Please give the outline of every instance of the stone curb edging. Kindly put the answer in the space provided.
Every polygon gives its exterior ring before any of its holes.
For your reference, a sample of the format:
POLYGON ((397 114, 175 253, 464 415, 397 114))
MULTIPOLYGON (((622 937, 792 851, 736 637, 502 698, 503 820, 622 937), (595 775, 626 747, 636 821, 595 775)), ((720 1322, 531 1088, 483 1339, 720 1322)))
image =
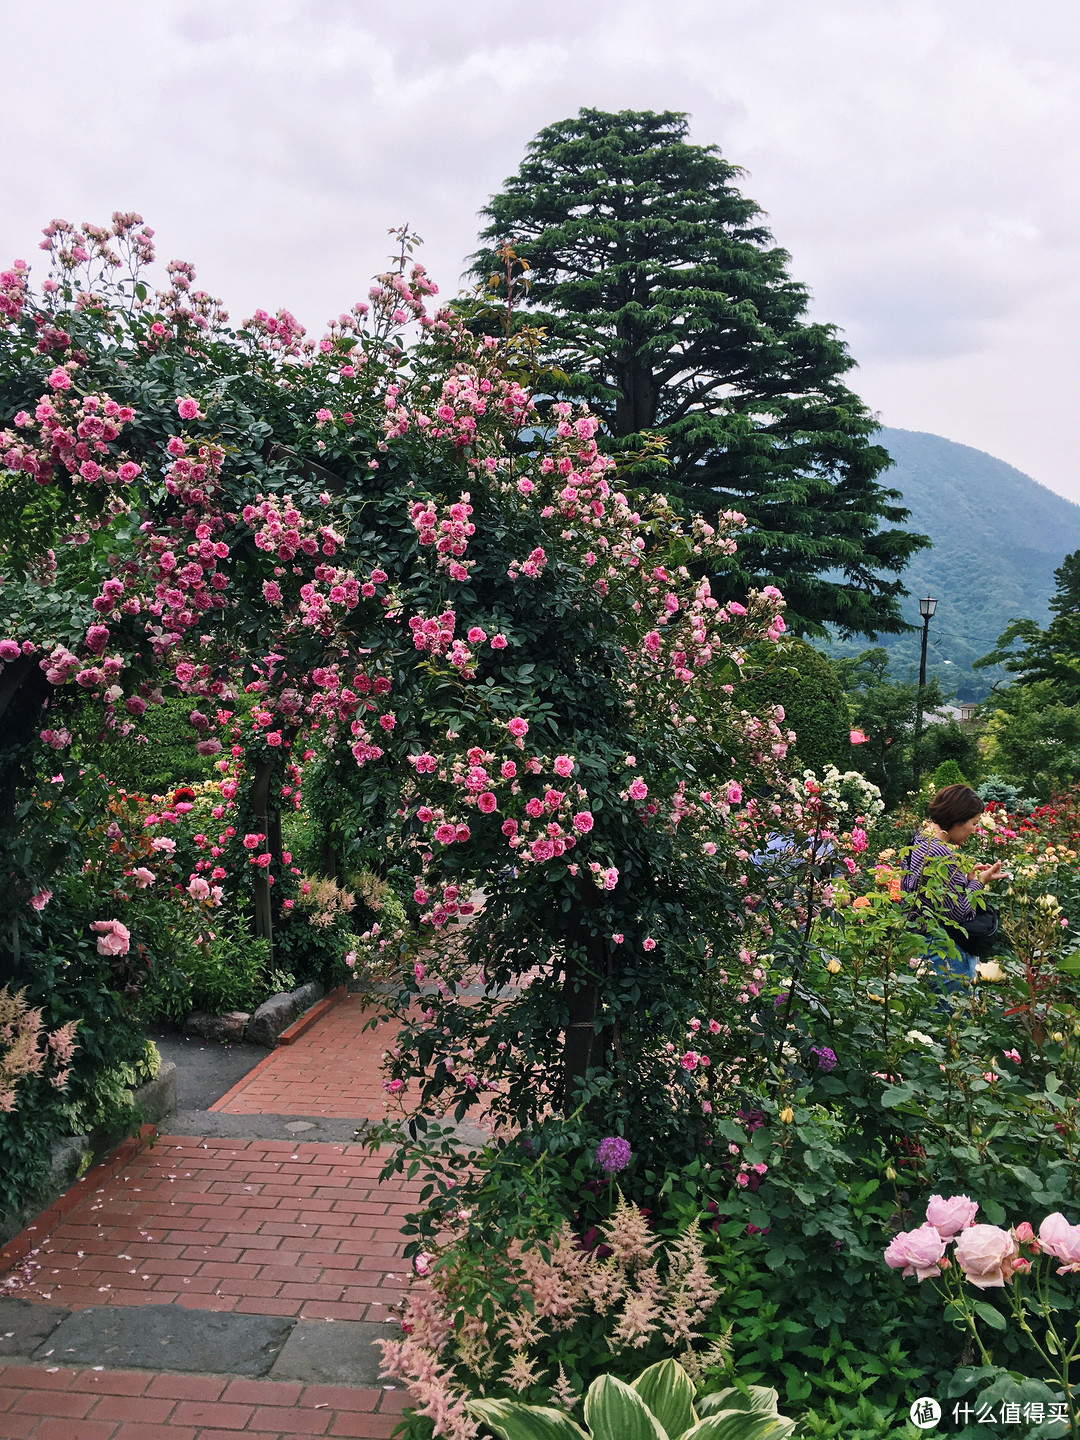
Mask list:
POLYGON ((282 1032, 277 1039, 277 1045, 290 1045, 327 1012, 345 998, 348 992, 346 986, 341 985, 314 1005, 282 1032))
POLYGON ((0 1273, 6 1271, 40 1245, 56 1225, 87 1198, 98 1185, 121 1169, 157 1137, 157 1127, 153 1123, 141 1126, 138 1134, 129 1137, 85 1175, 35 1217, 35 1221, 0 1247, 0 1273))

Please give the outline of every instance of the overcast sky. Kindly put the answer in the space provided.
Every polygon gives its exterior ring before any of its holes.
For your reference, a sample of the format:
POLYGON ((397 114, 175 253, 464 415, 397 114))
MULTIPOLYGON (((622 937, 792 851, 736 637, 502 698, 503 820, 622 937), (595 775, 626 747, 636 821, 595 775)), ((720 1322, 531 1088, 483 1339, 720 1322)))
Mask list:
POLYGON ((105 222, 114 209, 137 209, 157 230, 160 258, 188 258, 235 318, 284 304, 312 329, 365 293, 370 274, 384 265, 387 228, 408 221, 425 238, 425 260, 444 293, 454 293, 477 232, 476 211, 516 166, 535 131, 583 107, 687 110, 696 142, 713 143, 748 172, 741 187, 767 211, 776 240, 793 254, 792 274, 813 289, 815 316, 841 326, 860 365, 852 383, 886 424, 934 432, 994 453, 1068 497, 1080 500, 1075 391, 1080 373, 1080 206, 1080 9, 1075 0, 616 0, 548 0, 533 6, 460 0, 73 0, 0 0, 6 55, 0 98, 0 262, 34 258, 39 228, 52 217, 105 222))

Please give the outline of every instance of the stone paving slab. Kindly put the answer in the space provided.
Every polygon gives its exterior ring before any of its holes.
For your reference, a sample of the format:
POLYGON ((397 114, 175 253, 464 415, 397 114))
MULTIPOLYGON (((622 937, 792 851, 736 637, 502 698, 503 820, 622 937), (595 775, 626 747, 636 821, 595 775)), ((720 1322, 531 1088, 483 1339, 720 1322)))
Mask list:
POLYGON ((0 1300, 0 1357, 29 1357, 52 1334, 55 1329, 70 1313, 66 1308, 44 1304, 36 1304, 26 1299, 3 1296, 0 1300))
POLYGON ((124 1365, 141 1369, 204 1373, 212 1371, 260 1378, 268 1373, 284 1348, 294 1322, 275 1316, 206 1313, 173 1305, 156 1304, 131 1308, 100 1306, 75 1311, 62 1321, 34 1351, 32 1359, 62 1364, 124 1365))
POLYGON ((398 1327, 388 1324, 345 1321, 330 1325, 323 1322, 297 1321, 269 1373, 269 1378, 276 1380, 300 1380, 310 1383, 380 1386, 381 1352, 373 1342, 401 1336, 398 1327))

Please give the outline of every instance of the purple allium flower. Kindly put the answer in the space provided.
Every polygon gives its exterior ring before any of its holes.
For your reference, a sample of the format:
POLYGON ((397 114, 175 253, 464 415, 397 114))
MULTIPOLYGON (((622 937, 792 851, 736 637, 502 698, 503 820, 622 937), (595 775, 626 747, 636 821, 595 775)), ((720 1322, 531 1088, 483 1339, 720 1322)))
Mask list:
POLYGON ((817 1057, 818 1068, 826 1073, 831 1072, 837 1065, 837 1056, 830 1047, 812 1047, 810 1053, 817 1057))
POLYGON ((629 1164, 632 1152, 628 1141, 622 1137, 612 1136, 601 1140, 595 1153, 595 1162, 606 1174, 610 1175, 622 1170, 629 1164))

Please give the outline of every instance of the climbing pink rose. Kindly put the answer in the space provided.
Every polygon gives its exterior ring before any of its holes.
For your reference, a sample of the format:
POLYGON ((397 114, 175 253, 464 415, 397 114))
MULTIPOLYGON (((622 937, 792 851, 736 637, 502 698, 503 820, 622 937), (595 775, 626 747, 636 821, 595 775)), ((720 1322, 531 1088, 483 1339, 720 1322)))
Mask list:
POLYGON ((93 922, 90 928, 98 934, 97 949, 99 954, 110 956, 127 954, 130 947, 130 932, 122 923, 115 920, 93 922))
POLYGON ((861 729, 852 729, 849 734, 849 741, 852 746, 868 743, 869 738, 861 729))
POLYGON ((32 909, 39 912, 43 910, 52 898, 52 891, 43 887, 34 892, 31 897, 29 902, 32 909))
POLYGON ((508 723, 508 729, 511 735, 517 738, 525 737, 529 729, 529 723, 522 717, 513 717, 508 723))
POLYGON ((177 400, 177 408, 180 418, 187 420, 191 419, 200 418, 198 402, 192 398, 188 397, 184 397, 177 400))
POLYGON ((886 1249, 884 1257, 890 1268, 901 1269, 904 1276, 916 1275, 919 1281, 938 1276, 940 1272, 939 1262, 944 1255, 945 1241, 933 1225, 925 1223, 917 1229, 897 1234, 886 1249))
POLYGON ((485 791, 478 796, 477 804, 482 813, 490 813, 496 810, 497 806, 497 799, 493 792, 485 791))
POLYGON ((593 828, 594 822, 594 816, 589 812, 582 811, 575 814, 572 818, 572 823, 575 830, 581 834, 587 834, 593 828))
POLYGON ((455 827, 447 823, 439 825, 434 833, 434 838, 441 843, 445 844, 449 844, 454 842, 456 835, 455 827))
POLYGON ((1080 1271, 1080 1225, 1070 1225, 1060 1212, 1055 1212, 1042 1221, 1039 1231, 1039 1244, 1044 1251, 1065 1263, 1058 1269, 1058 1274, 1080 1271))
POLYGON ((1018 1248, 1014 1236, 997 1226, 977 1223, 962 1230, 956 1243, 955 1258, 970 1283, 980 1289, 1004 1287, 1012 1272, 1012 1262, 1018 1257, 1018 1248))
POLYGON ((156 880, 154 873, 146 867, 142 866, 136 868, 131 872, 131 876, 136 880, 136 889, 142 889, 154 884, 156 880))
POLYGON ((508 643, 506 637, 500 633, 492 637, 490 644, 492 649, 499 650, 506 648, 508 643))
POLYGON ((947 1239, 955 1235, 964 1228, 973 1224, 979 1206, 966 1196, 960 1195, 946 1199, 939 1195, 932 1195, 927 1206, 926 1217, 928 1223, 934 1226, 943 1237, 947 1239))
POLYGON ((564 754, 556 757, 553 763, 553 767, 556 773, 561 777, 565 778, 570 776, 573 770, 574 764, 574 758, 564 754))
POLYGON ((645 782, 638 778, 633 781, 629 788, 629 794, 632 799, 639 800, 646 798, 648 793, 648 788, 645 782))

